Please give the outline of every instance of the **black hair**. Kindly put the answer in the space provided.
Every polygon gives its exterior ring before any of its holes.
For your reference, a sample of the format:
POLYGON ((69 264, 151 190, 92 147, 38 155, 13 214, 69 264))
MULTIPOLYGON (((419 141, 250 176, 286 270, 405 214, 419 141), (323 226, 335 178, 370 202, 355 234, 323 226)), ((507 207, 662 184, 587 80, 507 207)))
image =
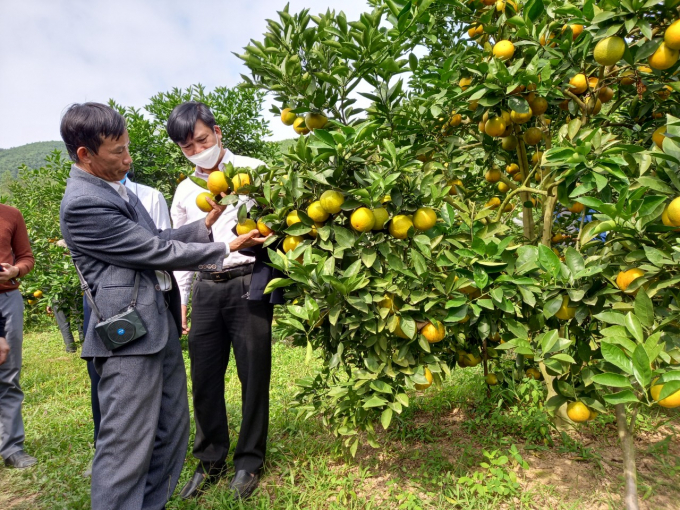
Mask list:
POLYGON ((79 104, 74 104, 68 107, 61 120, 60 132, 70 157, 75 163, 79 162, 77 151, 79 147, 84 147, 93 154, 97 154, 103 140, 110 137, 118 140, 125 132, 126 128, 124 116, 108 106, 100 103, 90 102, 79 104))
POLYGON ((203 103, 195 101, 190 101, 181 104, 175 107, 169 116, 166 129, 169 136, 175 143, 181 143, 186 141, 191 137, 193 137, 195 125, 199 120, 205 124, 212 130, 216 124, 215 119, 208 106, 203 103))

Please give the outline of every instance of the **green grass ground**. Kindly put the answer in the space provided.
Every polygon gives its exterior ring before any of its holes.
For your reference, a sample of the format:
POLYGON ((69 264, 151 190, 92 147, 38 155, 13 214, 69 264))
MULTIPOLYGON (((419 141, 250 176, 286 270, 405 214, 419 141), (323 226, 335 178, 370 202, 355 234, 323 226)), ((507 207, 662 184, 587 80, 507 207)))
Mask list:
MULTIPOLYGON (((316 366, 304 364, 305 350, 276 342, 273 352, 273 374, 271 388, 271 416, 268 458, 260 490, 247 504, 234 502, 227 491, 229 476, 198 501, 185 502, 173 497, 168 509, 222 508, 323 509, 428 509, 451 508, 612 509, 621 507, 621 463, 612 416, 605 416, 571 434, 561 436, 548 430, 546 415, 541 409, 542 396, 539 385, 525 385, 508 394, 505 406, 498 406, 498 394, 487 400, 479 371, 457 370, 442 389, 432 388, 414 399, 400 426, 380 434, 381 448, 360 447, 355 460, 348 462, 335 439, 328 434, 318 420, 298 421, 290 404, 295 392, 294 380, 312 372, 316 366)), ((0 509, 89 509, 89 480, 81 476, 92 457, 92 429, 89 402, 89 384, 84 361, 66 353, 55 329, 41 333, 28 333, 25 338, 23 384, 26 394, 24 411, 27 433, 27 450, 38 457, 39 463, 35 469, 20 471, 0 467, 0 509)), ((678 441, 679 413, 655 410, 641 414, 637 444, 642 509, 675 509, 680 495, 680 446, 678 441)), ((228 414, 232 425, 240 423, 240 389, 234 366, 227 373, 228 414)), ((195 464, 189 452, 179 486, 191 476, 195 464)), ((235 439, 238 426, 230 431, 235 439)))

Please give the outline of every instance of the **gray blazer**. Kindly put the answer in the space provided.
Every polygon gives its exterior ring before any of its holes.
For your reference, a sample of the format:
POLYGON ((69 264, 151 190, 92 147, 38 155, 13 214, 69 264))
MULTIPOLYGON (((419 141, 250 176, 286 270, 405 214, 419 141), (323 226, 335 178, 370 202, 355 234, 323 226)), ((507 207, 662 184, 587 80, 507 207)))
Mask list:
MULTIPOLYGON (((166 313, 167 306, 156 277, 154 270, 202 270, 221 271, 226 251, 225 243, 213 243, 204 221, 197 221, 175 229, 159 231, 137 197, 128 190, 129 204, 106 182, 74 166, 71 170, 60 210, 60 222, 62 233, 74 261, 78 265, 91 289, 96 304, 105 319, 127 308, 130 303, 136 270, 141 272, 141 279, 137 307, 148 331, 143 337, 113 352, 106 349, 94 330, 97 319, 89 321, 81 356, 85 358, 125 355, 145 355, 157 353, 165 346, 169 335, 166 313)), ((176 281, 172 277, 173 289, 170 294, 169 307, 178 329, 181 330, 180 299, 176 281)))

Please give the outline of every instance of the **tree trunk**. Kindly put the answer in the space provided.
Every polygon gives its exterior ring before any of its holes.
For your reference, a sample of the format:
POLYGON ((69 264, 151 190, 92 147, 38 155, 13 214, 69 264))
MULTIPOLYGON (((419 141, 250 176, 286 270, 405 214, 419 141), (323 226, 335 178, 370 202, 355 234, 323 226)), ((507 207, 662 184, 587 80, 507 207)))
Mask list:
POLYGON ((637 488, 637 484, 634 437, 632 431, 635 423, 628 424, 626 418, 626 413, 625 404, 617 404, 615 406, 618 434, 620 440, 623 456, 623 460, 625 487, 624 501, 626 510, 639 510, 637 488))

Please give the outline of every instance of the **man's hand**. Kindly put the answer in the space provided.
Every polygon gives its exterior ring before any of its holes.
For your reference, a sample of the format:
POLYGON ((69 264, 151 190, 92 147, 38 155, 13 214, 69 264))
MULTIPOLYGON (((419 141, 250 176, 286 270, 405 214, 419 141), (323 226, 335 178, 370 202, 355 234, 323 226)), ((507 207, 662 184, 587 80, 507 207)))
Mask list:
POLYGON ((9 354, 10 350, 10 348, 5 338, 4 337, 0 337, 0 365, 2 365, 6 360, 9 354))
POLYGON ((19 270, 17 267, 7 263, 2 263, 1 265, 4 269, 0 274, 0 283, 4 283, 15 278, 19 275, 19 270))
POLYGON ((249 232, 245 234, 239 236, 233 240, 229 244, 230 252, 234 252, 238 250, 255 246, 263 244, 268 238, 271 234, 265 237, 262 237, 258 230, 254 229, 249 232))
POLYGON ((188 325, 187 314, 187 305, 181 305, 181 324, 182 328, 181 335, 186 335, 189 333, 190 329, 188 325))
MULTIPOLYGON (((212 210, 208 214, 205 219, 205 224, 208 230, 210 230, 214 224, 224 211, 226 207, 215 202, 210 198, 206 198, 207 202, 212 206, 212 210)), ((221 193, 222 197, 226 196, 225 193, 221 193)))

